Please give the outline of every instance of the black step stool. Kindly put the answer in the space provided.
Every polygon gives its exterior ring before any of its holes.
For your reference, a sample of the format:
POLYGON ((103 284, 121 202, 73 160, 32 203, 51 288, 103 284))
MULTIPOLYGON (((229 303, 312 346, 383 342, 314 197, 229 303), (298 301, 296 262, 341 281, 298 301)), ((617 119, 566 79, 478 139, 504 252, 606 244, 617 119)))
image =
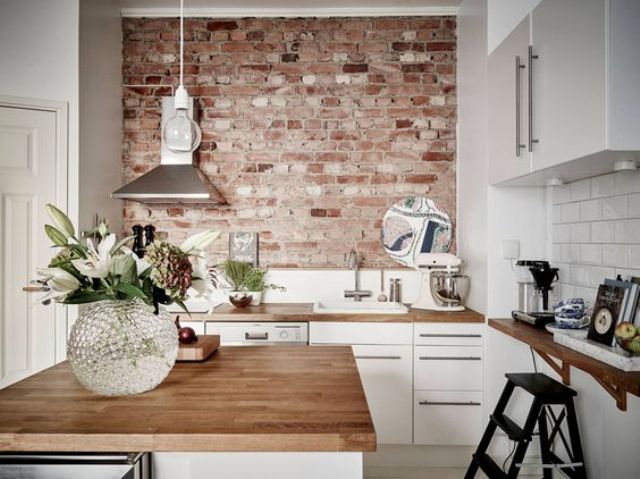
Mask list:
POLYGON ((507 382, 471 462, 464 479, 473 479, 480 468, 491 479, 510 479, 518 476, 525 454, 534 434, 534 429, 537 423, 542 458, 544 479, 551 479, 553 468, 561 468, 568 477, 587 479, 580 436, 573 399, 577 394, 574 390, 541 373, 520 373, 516 374, 506 374, 507 382), (487 453, 492 438, 499 426, 516 445, 508 471, 504 472, 487 453), (516 386, 530 393, 535 398, 522 428, 504 414, 506 408, 516 386), (571 462, 566 464, 551 450, 556 436, 560 437, 571 462), (570 442, 570 446, 560 426, 566 418, 570 442), (549 405, 562 405, 564 408, 557 417, 549 405), (551 424, 551 431, 548 426, 548 419, 551 424))

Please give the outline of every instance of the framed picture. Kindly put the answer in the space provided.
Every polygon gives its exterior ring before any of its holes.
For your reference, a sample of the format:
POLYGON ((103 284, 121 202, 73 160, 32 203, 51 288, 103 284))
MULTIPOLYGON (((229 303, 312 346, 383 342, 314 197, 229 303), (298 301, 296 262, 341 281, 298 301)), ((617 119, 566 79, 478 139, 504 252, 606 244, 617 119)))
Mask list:
POLYGON ((229 235, 229 259, 239 261, 252 263, 254 266, 258 266, 258 233, 250 232, 231 232, 229 235))

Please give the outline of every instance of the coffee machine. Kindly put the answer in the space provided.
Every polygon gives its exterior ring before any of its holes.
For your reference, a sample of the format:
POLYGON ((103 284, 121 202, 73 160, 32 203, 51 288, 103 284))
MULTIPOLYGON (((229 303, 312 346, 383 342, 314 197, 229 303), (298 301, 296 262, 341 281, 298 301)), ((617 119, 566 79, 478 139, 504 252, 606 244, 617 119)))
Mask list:
POLYGON ((516 263, 516 273, 518 274, 519 296, 519 309, 512 312, 512 317, 517 320, 523 321, 538 327, 542 328, 547 324, 554 321, 555 317, 552 306, 550 304, 550 295, 553 290, 553 283, 559 279, 558 268, 552 268, 547 261, 529 260, 521 260, 516 263), (529 277, 524 273, 528 269, 529 277))

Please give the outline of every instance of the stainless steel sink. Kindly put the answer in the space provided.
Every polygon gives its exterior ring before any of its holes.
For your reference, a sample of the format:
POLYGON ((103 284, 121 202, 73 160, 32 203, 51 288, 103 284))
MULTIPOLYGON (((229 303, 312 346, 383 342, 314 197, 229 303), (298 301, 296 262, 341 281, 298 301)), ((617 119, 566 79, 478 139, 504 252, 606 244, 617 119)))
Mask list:
POLYGON ((313 308, 313 313, 332 314, 404 314, 408 313, 408 308, 402 304, 398 303, 384 302, 357 302, 335 301, 323 301, 314 303, 313 308))

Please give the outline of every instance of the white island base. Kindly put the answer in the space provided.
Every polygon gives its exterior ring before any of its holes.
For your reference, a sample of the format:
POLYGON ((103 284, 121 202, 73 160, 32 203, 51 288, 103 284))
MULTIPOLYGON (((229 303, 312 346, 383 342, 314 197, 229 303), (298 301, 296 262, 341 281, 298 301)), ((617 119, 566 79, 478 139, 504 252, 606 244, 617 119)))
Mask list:
POLYGON ((363 479, 363 454, 359 452, 195 452, 191 453, 177 452, 154 452, 152 456, 153 472, 153 479, 249 479, 253 478, 266 479, 363 479))

